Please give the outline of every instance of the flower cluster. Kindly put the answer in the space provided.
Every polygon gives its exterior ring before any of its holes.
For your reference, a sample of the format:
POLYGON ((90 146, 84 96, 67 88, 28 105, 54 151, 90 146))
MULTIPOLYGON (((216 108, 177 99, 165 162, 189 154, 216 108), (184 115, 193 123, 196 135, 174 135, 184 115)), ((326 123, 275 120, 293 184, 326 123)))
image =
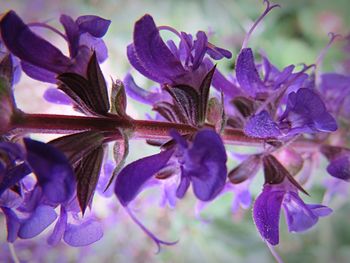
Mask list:
POLYGON ((262 239, 272 246, 279 244, 279 223, 281 207, 285 213, 289 232, 302 232, 314 226, 320 218, 328 215, 333 211, 324 204, 305 204, 300 194, 308 194, 304 188, 311 172, 304 164, 315 156, 325 156, 328 160, 327 172, 336 180, 350 181, 350 149, 345 146, 347 142, 332 139, 340 134, 349 135, 346 126, 350 117, 350 76, 333 73, 319 73, 319 60, 313 65, 298 67, 290 65, 280 70, 263 54, 258 61, 249 45, 249 40, 255 28, 269 12, 277 6, 265 1, 266 9, 249 31, 237 56, 234 72, 226 76, 215 67, 214 60, 231 59, 231 52, 210 42, 206 33, 200 30, 194 36, 167 26, 157 26, 151 15, 146 14, 135 23, 133 41, 125 50, 132 67, 157 86, 151 90, 138 86, 130 72, 122 80, 113 81, 110 94, 100 66, 107 57, 107 49, 102 39, 107 32, 111 21, 92 15, 79 16, 76 20, 66 15, 60 17, 64 33, 45 23, 25 23, 13 10, 3 14, 0 21, 1 60, 0 67, 0 210, 6 218, 8 242, 35 237, 51 225, 55 225, 46 241, 51 245, 57 245, 62 238, 70 246, 86 246, 102 238, 103 230, 92 209, 95 192, 108 196, 108 189, 113 189, 118 202, 131 218, 158 246, 175 244, 157 238, 135 215, 132 204, 145 189, 155 185, 162 190, 162 203, 174 208, 177 201, 183 199, 191 186, 201 210, 207 204, 228 191, 236 193, 232 212, 240 208, 249 209, 252 198, 249 188, 262 169, 265 182, 253 205, 253 219, 262 239), (48 101, 69 104, 81 115, 70 116, 23 113, 16 105, 12 89, 20 77, 21 70, 33 79, 54 84, 57 88, 47 90, 44 96, 48 101), (158 148, 159 153, 145 157, 125 165, 126 158, 130 150, 128 141, 135 138, 146 139, 147 143, 158 148), (156 119, 136 120, 127 115, 126 109, 128 97, 151 106, 156 113, 156 119), (67 41, 69 57, 35 32, 35 27, 47 28, 67 41), (225 144, 241 144, 252 147, 256 151, 250 155, 228 152, 225 144), (44 133, 65 135, 45 143, 30 139, 30 133, 44 133), (113 142, 114 164, 101 176, 103 167, 111 163, 106 160, 108 145, 113 142), (171 31, 178 41, 162 39, 161 30, 171 31), (237 155, 240 162, 236 167, 227 167, 228 158, 237 155))

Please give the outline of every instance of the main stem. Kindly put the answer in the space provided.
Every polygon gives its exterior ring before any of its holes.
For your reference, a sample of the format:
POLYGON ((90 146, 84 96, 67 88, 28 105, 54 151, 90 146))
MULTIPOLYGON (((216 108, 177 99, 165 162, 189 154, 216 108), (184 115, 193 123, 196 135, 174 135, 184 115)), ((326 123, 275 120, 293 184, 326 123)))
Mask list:
MULTIPOLYGON (((21 113, 14 118, 12 122, 12 128, 21 131, 35 133, 42 133, 65 134, 86 131, 101 131, 111 133, 115 132, 117 134, 119 129, 131 129, 133 132, 133 139, 166 139, 170 137, 169 132, 171 129, 175 129, 181 134, 190 134, 196 132, 196 128, 187 124, 183 124, 145 120, 124 119, 114 115, 110 115, 105 117, 76 116, 64 115, 38 114, 33 114, 21 113)), ((241 129, 225 129, 222 135, 223 142, 230 144, 254 146, 260 146, 264 144, 265 140, 257 138, 252 138, 245 135, 241 129)))

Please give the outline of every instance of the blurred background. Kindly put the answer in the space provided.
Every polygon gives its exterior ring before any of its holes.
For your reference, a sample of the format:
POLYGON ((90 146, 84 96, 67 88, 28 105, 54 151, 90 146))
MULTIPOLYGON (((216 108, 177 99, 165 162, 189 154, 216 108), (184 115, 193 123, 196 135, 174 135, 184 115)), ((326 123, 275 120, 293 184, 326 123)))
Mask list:
MULTIPOLYGON (((251 208, 231 214, 230 207, 232 200, 232 194, 223 195, 201 213, 201 220, 195 213, 196 200, 190 192, 185 199, 178 203, 175 210, 158 207, 158 198, 151 194, 152 190, 146 191, 135 205, 138 210, 138 217, 163 240, 180 240, 175 246, 164 247, 160 254, 155 255, 156 247, 149 239, 118 207, 116 197, 106 198, 96 197, 93 207, 104 226, 105 232, 103 239, 87 248, 73 248, 62 243, 56 247, 49 247, 45 242, 46 238, 45 233, 30 242, 20 240, 14 244, 20 261, 27 262, 195 262, 207 263, 212 262, 274 262, 270 252, 258 234, 251 217, 251 208)), ((157 25, 170 25, 178 30, 194 34, 200 29, 210 33, 210 39, 213 44, 230 50, 233 54, 233 59, 219 62, 218 68, 228 74, 234 67, 234 62, 246 32, 264 9, 263 1, 247 0, 144 0, 82 0, 74 1, 34 0, 28 1, 14 0, 8 1, 0 0, 0 13, 13 8, 26 22, 47 21, 52 25, 61 28, 58 20, 61 13, 75 17, 85 14, 95 14, 113 21, 104 40, 109 50, 109 58, 102 66, 107 82, 112 77, 122 79, 130 69, 125 52, 127 46, 132 40, 133 23, 146 13, 152 14, 157 25)), ((325 0, 274 1, 280 4, 281 8, 273 10, 255 32, 250 41, 250 45, 256 51, 264 51, 274 64, 280 68, 293 64, 312 64, 329 40, 327 33, 332 32, 347 35, 350 31, 350 2, 346 0, 329 1, 325 0)), ((322 219, 313 229, 303 234, 292 234, 287 232, 283 215, 280 225, 281 241, 276 250, 286 262, 350 262, 350 204, 347 200, 349 196, 340 196, 330 201, 330 206, 334 211, 333 215, 322 219)), ((30 79, 23 74, 21 81, 15 88, 16 98, 19 107, 25 111, 30 112, 72 113, 70 107, 50 105, 41 98, 48 85, 30 79)), ((307 202, 321 202, 325 191, 323 185, 326 178, 324 160, 320 160, 320 167, 312 173, 315 175, 309 190, 311 197, 302 197, 307 202)), ((344 42, 338 40, 328 52, 324 60, 323 71, 330 71, 338 68, 345 56, 343 50, 344 42)), ((131 142, 131 151, 128 162, 157 151, 141 141, 131 142)), ((6 241, 6 231, 4 218, 0 214, 0 262, 11 262, 6 241)), ((128 113, 136 118, 142 119, 149 109, 129 99, 128 113)), ((255 196, 261 191, 263 175, 259 174, 250 188, 255 196)), ((61 39, 48 35, 56 46, 61 46, 64 51, 66 47, 61 39)), ((148 87, 153 84, 138 75, 137 82, 144 87, 148 87)), ((247 150, 235 147, 231 150, 238 152, 247 150)), ((47 136, 35 135, 42 140, 48 140, 47 136)), ((229 161, 229 168, 235 166, 234 161, 229 161)))

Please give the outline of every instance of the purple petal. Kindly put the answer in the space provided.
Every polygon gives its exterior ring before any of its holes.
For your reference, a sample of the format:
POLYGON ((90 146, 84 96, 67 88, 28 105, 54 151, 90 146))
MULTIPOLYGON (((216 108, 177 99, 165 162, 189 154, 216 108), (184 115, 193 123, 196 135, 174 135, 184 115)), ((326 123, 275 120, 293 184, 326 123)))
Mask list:
POLYGON ((91 15, 84 15, 86 16, 81 16, 77 18, 76 22, 79 27, 80 31, 85 32, 87 32, 93 36, 98 38, 102 38, 106 33, 110 25, 111 21, 97 16, 91 15))
MULTIPOLYGON (((163 41, 155 24, 152 17, 149 15, 145 15, 139 20, 135 23, 134 32, 134 46, 137 56, 142 63, 144 68, 153 75, 156 76, 156 79, 151 78, 152 80, 157 81, 162 80, 161 83, 171 83, 173 79, 182 75, 185 73, 184 69, 180 61, 176 58, 163 41)), ((131 61, 130 62, 135 66, 135 62, 131 61)))
POLYGON ((277 245, 279 242, 279 223, 280 213, 282 202, 285 192, 283 191, 271 191, 272 186, 265 186, 262 193, 258 196, 255 202, 253 212, 253 218, 257 228, 262 238, 268 242, 272 245, 277 245))
POLYGON ((192 147, 188 150, 187 157, 185 154, 185 163, 183 166, 183 176, 186 177, 191 178, 194 192, 197 198, 203 201, 209 201, 216 197, 223 188, 225 184, 227 176, 227 171, 226 164, 227 158, 225 148, 220 136, 215 132, 211 130, 201 130, 195 136, 192 147))
POLYGON ((127 206, 137 195, 141 191, 144 184, 150 179, 160 170, 165 167, 170 158, 173 154, 173 150, 167 150, 154 155, 143 158, 136 161, 128 165, 121 171, 117 177, 115 185, 115 193, 120 202, 123 206, 127 206))
POLYGON ((23 164, 18 165, 15 167, 8 170, 5 175, 0 182, 0 197, 4 191, 9 188, 13 186, 21 180, 26 176, 31 173, 31 169, 30 168, 26 163, 21 163, 23 164))
POLYGON ((288 116, 288 120, 292 123, 292 128, 305 129, 306 133, 310 129, 312 130, 328 132, 335 131, 337 128, 337 124, 335 120, 328 112, 324 104, 319 95, 310 89, 302 88, 295 92, 290 93, 288 97, 287 107, 285 112, 281 118, 288 116))
POLYGON ((1 208, 5 215, 6 220, 7 234, 7 241, 12 243, 17 239, 18 233, 20 226, 20 221, 15 213, 10 209, 5 207, 1 207, 1 208))
POLYGON ((57 74, 53 72, 47 70, 43 68, 38 67, 23 60, 22 59, 21 64, 22 68, 25 73, 30 77, 37 80, 50 83, 54 83, 54 85, 57 81, 56 76, 57 74))
POLYGON ((62 52, 45 40, 33 33, 23 22, 14 11, 10 11, 2 17, 0 24, 1 34, 3 41, 11 52, 22 60, 39 67, 57 73, 63 73, 70 64, 69 58, 63 55, 62 52))
POLYGON ((165 83, 168 81, 155 72, 152 72, 148 70, 138 56, 137 52, 136 52, 134 44, 131 44, 127 46, 127 56, 129 61, 131 65, 143 75, 148 78, 156 82, 161 83, 165 83))
POLYGON ((239 84, 244 91, 249 95, 254 97, 259 90, 263 87, 263 84, 261 80, 257 70, 255 66, 253 54, 251 49, 249 48, 246 48, 242 49, 237 59, 236 68, 236 77, 239 84))
POLYGON ((197 39, 194 42, 193 48, 194 52, 193 64, 192 66, 193 70, 196 70, 201 64, 206 53, 207 46, 208 40, 206 35, 205 32, 201 31, 198 31, 196 35, 197 39))
POLYGON ((97 221, 93 219, 89 219, 81 224, 76 225, 74 224, 68 224, 66 230, 64 234, 64 241, 69 245, 75 247, 86 246, 91 244, 99 240, 103 237, 103 230, 101 224, 97 221))
POLYGON ((327 169, 328 173, 334 177, 347 181, 349 181, 350 179, 350 158, 349 156, 345 154, 333 159, 327 167, 327 169))
POLYGON ((131 74, 127 74, 124 79, 123 82, 127 93, 131 98, 136 100, 142 103, 152 105, 160 101, 166 100, 165 99, 169 96, 165 93, 157 92, 151 92, 141 88, 135 83, 134 79, 131 74))
POLYGON ((288 227, 290 232, 301 232, 306 230, 310 228, 317 223, 318 219, 318 214, 327 215, 332 211, 327 209, 327 207, 323 206, 310 206, 305 204, 297 194, 298 193, 289 192, 285 197, 283 204, 285 211, 288 227), (315 212, 312 210, 315 209, 315 212))
POLYGON ((75 22, 70 16, 65 15, 61 15, 60 18, 60 22, 63 26, 68 40, 70 56, 72 58, 76 56, 78 52, 79 46, 79 42, 80 34, 78 25, 75 22))
POLYGON ((38 183, 43 189, 45 195, 51 202, 62 203, 68 201, 72 195, 75 189, 75 179, 73 170, 68 160, 63 153, 59 151, 51 145, 26 138, 24 140, 27 151, 27 161, 38 179, 38 183))
POLYGON ((185 176, 181 176, 180 184, 179 185, 176 190, 176 197, 180 199, 183 198, 188 189, 190 185, 190 181, 189 177, 185 176))
POLYGON ((70 97, 60 90, 56 88, 47 88, 43 96, 46 101, 57 104, 66 105, 72 105, 72 100, 70 97))
POLYGON ((99 63, 101 63, 105 61, 108 57, 108 50, 103 40, 99 38, 93 37, 87 33, 85 33, 80 35, 80 39, 79 43, 80 45, 84 45, 92 49, 96 52, 97 59, 99 63))
POLYGON ((49 245, 54 246, 58 244, 62 238, 66 229, 67 225, 67 213, 65 209, 61 207, 61 211, 60 216, 56 224, 52 233, 49 237, 47 241, 49 245))
POLYGON ((56 212, 55 212, 54 208, 44 205, 40 205, 42 206, 38 206, 32 215, 22 223, 18 233, 18 236, 21 238, 26 239, 34 237, 38 235, 43 231, 56 220, 57 216, 56 212))
POLYGON ((8 189, 1 195, 0 200, 0 207, 15 208, 19 206, 23 201, 22 197, 17 193, 11 190, 12 189, 8 189))
POLYGON ((268 112, 264 110, 250 118, 245 125, 244 129, 244 133, 249 136, 253 137, 262 138, 272 138, 280 136, 281 134, 277 124, 274 122, 268 112))
POLYGON ((229 51, 225 49, 217 47, 209 43, 208 47, 207 52, 211 58, 215 60, 219 60, 225 57, 225 58, 230 59, 232 57, 232 53, 229 51))

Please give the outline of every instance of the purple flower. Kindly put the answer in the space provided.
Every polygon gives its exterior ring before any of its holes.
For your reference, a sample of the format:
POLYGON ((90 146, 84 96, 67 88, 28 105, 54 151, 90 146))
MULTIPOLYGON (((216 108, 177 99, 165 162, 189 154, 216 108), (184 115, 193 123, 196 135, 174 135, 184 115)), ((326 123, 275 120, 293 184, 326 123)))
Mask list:
POLYGON ((257 198, 254 205, 253 214, 254 221, 262 238, 272 245, 277 245, 279 242, 279 225, 280 211, 283 206, 289 231, 292 232, 301 232, 307 230, 317 223, 319 217, 327 216, 333 211, 326 206, 314 204, 305 204, 299 196, 296 187, 286 178, 281 184, 265 184, 262 193, 257 198))
MULTIPOLYGON (((157 27, 153 19, 150 15, 146 14, 139 20, 135 23, 134 32, 134 42, 127 47, 127 52, 128 58, 133 67, 146 77, 162 85, 177 85, 181 84, 190 86, 196 89, 198 89, 201 82, 212 66, 207 64, 204 60, 206 54, 215 59, 220 59, 224 57, 230 58, 231 54, 229 51, 219 48, 208 42, 206 34, 202 31, 198 31, 195 40, 192 35, 183 32, 179 33, 173 28, 166 26, 157 27), (160 36, 160 30, 168 30, 176 34, 181 39, 178 48, 172 40, 165 43, 160 36)), ((136 84, 130 81, 130 76, 126 82, 126 90, 137 91, 143 93, 140 88, 135 88, 136 84), (132 84, 130 87, 128 83, 132 84)))
POLYGON ((349 181, 350 179, 350 149, 344 147, 332 146, 328 145, 324 145, 321 147, 321 151, 326 157, 330 162, 327 168, 327 172, 332 176, 338 179, 344 180, 345 181, 349 181))
POLYGON ((176 194, 177 198, 182 198, 185 194, 191 182, 193 187, 194 192, 197 198, 203 201, 209 201, 216 197, 223 188, 225 184, 227 175, 226 163, 227 159, 225 150, 220 136, 213 131, 209 130, 200 130, 195 136, 193 141, 189 142, 174 130, 171 134, 176 143, 176 146, 162 152, 136 161, 126 166, 120 173, 117 178, 115 186, 115 192, 119 200, 123 206, 127 206, 136 196, 141 191, 144 184, 164 168, 167 167, 170 160, 172 157, 172 165, 176 166, 180 169, 181 177, 180 183, 177 187, 176 194))
POLYGON ((103 237, 103 232, 101 224, 92 216, 86 216, 82 219, 79 218, 78 213, 81 212, 76 198, 74 198, 66 205, 61 207, 60 212, 60 216, 58 220, 55 225, 54 229, 48 239, 48 244, 55 246, 59 243, 62 238, 67 244, 71 246, 76 247, 86 246, 98 241, 103 237))
POLYGON ((17 237, 24 238, 31 238, 39 234, 51 224, 56 219, 57 215, 54 209, 58 204, 62 204, 68 201, 75 190, 75 180, 72 168, 63 154, 53 147, 47 144, 25 138, 24 143, 25 148, 15 143, 5 142, 0 142, 0 152, 3 159, 0 159, 0 207, 6 218, 8 236, 7 238, 9 242, 14 242, 17 237), (37 182, 31 190, 24 185, 22 179, 32 172, 36 175, 37 182), (13 189, 17 189, 20 193, 24 192, 24 198, 22 202, 19 202, 18 197, 13 189))
POLYGON ((350 77, 343 75, 335 73, 327 73, 321 75, 321 79, 320 88, 321 94, 325 101, 329 110, 334 114, 345 118, 350 120, 350 77))
POLYGON ((222 141, 219 135, 215 132, 211 130, 201 130, 196 133, 193 140, 188 141, 174 130, 170 133, 174 140, 175 145, 157 154, 140 159, 128 165, 121 171, 117 177, 114 190, 117 197, 132 219, 156 244, 159 252, 160 244, 169 245, 175 244, 172 242, 166 242, 159 239, 140 222, 133 214, 128 206, 147 185, 156 175, 166 168, 170 172, 169 179, 166 178, 162 180, 171 180, 166 198, 171 206, 175 206, 175 200, 174 191, 176 191, 176 198, 183 198, 192 181, 193 192, 200 201, 209 201, 215 198, 223 188, 225 184, 227 175, 226 162, 227 161, 226 152, 222 141), (179 176, 180 172, 180 182, 178 186, 173 186, 174 176, 179 176))
POLYGON ((37 183, 43 191, 43 195, 51 202, 58 204, 59 203, 63 203, 69 200, 75 190, 75 180, 72 168, 67 159, 62 153, 52 146, 44 143, 27 138, 25 138, 24 141, 25 150, 20 145, 8 142, 0 142, 0 151, 3 151, 11 162, 7 166, 0 168, 0 174, 0 196, 7 189, 11 188, 27 175, 32 172, 36 175, 37 183), (17 165, 18 161, 23 163, 17 165))
POLYGON ((22 21, 14 11, 8 11, 2 18, 0 22, 1 35, 2 39, 9 51, 20 59, 22 68, 30 77, 42 81, 56 83, 56 75, 69 71, 85 75, 87 65, 92 53, 92 48, 96 51, 99 61, 105 60, 107 56, 107 50, 103 42, 100 38, 103 37, 109 27, 110 21, 96 16, 80 16, 75 22, 71 17, 64 15, 61 16, 60 20, 65 30, 65 35, 59 32, 55 29, 51 29, 64 38, 68 42, 70 57, 66 56, 58 49, 50 43, 39 36, 32 31, 29 26, 38 26, 52 28, 46 24, 34 23, 27 25, 22 21))
POLYGON ((254 115, 249 119, 244 128, 244 131, 248 136, 260 138, 273 138, 277 137, 281 135, 281 132, 276 122, 274 122, 269 113, 265 110, 264 110, 259 113, 255 115, 254 115))
POLYGON ((269 138, 278 137, 283 135, 287 135, 289 136, 301 133, 330 132, 337 130, 337 125, 336 121, 330 113, 328 112, 324 103, 318 94, 309 88, 301 88, 296 92, 291 92, 288 96, 286 109, 283 114, 279 117, 279 121, 274 121, 269 113, 265 110, 261 111, 261 112, 250 117, 246 123, 243 131, 249 136, 261 138, 269 138))
POLYGON ((291 92, 288 96, 287 107, 280 119, 285 122, 287 122, 291 126, 288 134, 294 134, 304 132, 308 133, 321 132, 331 132, 337 130, 337 125, 336 121, 329 112, 328 112, 324 103, 318 94, 312 90, 307 88, 302 88, 295 92, 291 92))

